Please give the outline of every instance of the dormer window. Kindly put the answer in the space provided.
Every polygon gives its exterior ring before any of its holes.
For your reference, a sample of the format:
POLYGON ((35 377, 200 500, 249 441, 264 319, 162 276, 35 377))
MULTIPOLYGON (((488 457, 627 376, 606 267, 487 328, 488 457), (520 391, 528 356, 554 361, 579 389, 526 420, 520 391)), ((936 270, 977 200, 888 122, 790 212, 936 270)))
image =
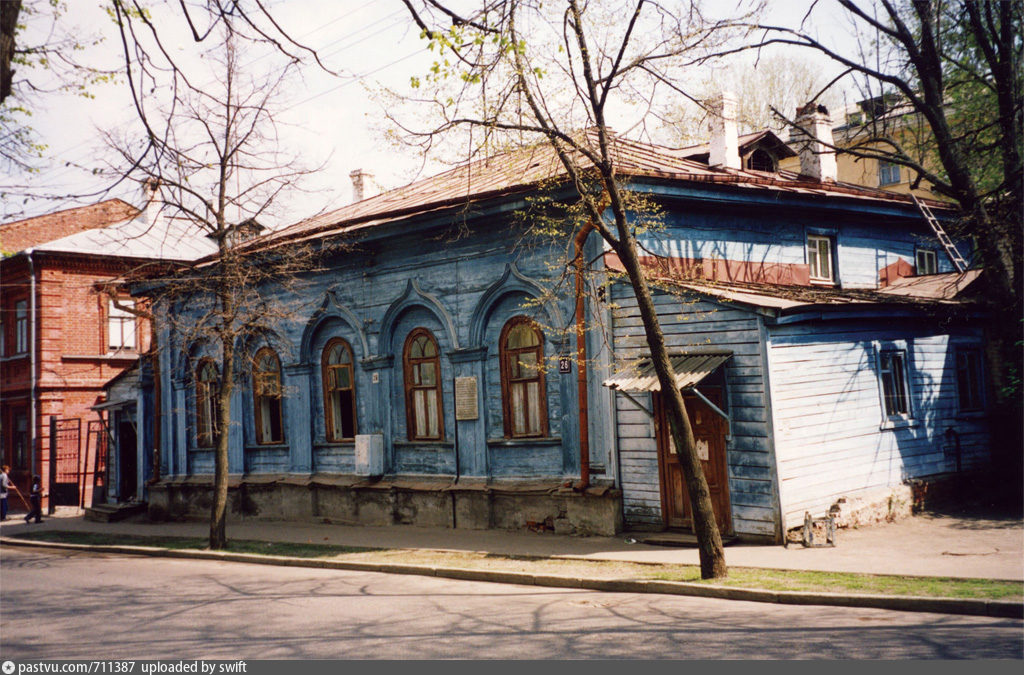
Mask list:
MULTIPOLYGON (((240 223, 228 226, 224 234, 224 241, 228 248, 233 248, 238 245, 256 238, 265 228, 254 219, 250 218, 240 223)), ((205 235, 212 240, 216 241, 218 236, 215 232, 205 235)))
POLYGON ((777 166, 774 157, 764 149, 758 148, 751 153, 746 159, 746 168, 750 170, 768 172, 777 172, 777 166))

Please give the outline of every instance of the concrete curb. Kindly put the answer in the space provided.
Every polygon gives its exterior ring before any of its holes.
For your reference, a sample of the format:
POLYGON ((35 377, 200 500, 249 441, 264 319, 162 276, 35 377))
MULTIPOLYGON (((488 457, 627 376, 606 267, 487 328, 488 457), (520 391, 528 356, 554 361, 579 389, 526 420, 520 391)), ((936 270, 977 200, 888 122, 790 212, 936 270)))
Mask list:
POLYGON ((311 559, 268 555, 121 545, 89 545, 38 541, 9 537, 0 537, 0 544, 23 547, 185 559, 214 560, 255 564, 417 575, 464 580, 615 592, 653 593, 782 604, 840 606, 1020 619, 1024 618, 1024 603, 1010 601, 909 596, 865 595, 836 593, 762 590, 668 581, 621 579, 590 579, 577 577, 424 565, 311 559))

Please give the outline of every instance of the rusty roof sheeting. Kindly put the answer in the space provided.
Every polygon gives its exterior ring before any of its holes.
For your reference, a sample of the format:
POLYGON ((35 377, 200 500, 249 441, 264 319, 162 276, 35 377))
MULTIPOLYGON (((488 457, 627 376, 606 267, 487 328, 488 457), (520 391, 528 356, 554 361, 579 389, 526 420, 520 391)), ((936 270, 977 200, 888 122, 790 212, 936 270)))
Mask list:
MULTIPOLYGON (((483 159, 472 161, 442 173, 276 230, 255 240, 263 245, 273 245, 277 242, 335 235, 373 224, 379 224, 441 208, 452 207, 532 189, 548 181, 560 183, 566 181, 566 172, 553 148, 545 142, 483 159)), ((910 196, 846 183, 819 182, 793 172, 774 173, 709 167, 705 164, 687 159, 675 150, 613 135, 611 154, 617 171, 624 176, 734 185, 741 188, 787 192, 797 194, 853 198, 894 203, 912 204, 910 196)), ((595 130, 588 130, 579 137, 590 147, 597 147, 595 130)), ((928 200, 933 207, 947 209, 950 205, 928 200)))
MULTIPOLYGON (((670 356, 670 361, 676 376, 676 384, 679 389, 693 388, 713 372, 733 355, 730 350, 720 352, 694 353, 670 356)), ((660 391, 660 384, 650 358, 645 358, 634 364, 629 369, 603 381, 603 386, 630 392, 641 392, 660 391)))
POLYGON ((962 305, 970 299, 960 297, 966 289, 975 283, 981 275, 981 270, 968 270, 962 273, 954 272, 900 279, 888 287, 879 289, 851 289, 759 283, 692 280, 662 280, 675 286, 717 297, 723 300, 786 312, 814 307, 845 305, 884 305, 951 306, 962 305))

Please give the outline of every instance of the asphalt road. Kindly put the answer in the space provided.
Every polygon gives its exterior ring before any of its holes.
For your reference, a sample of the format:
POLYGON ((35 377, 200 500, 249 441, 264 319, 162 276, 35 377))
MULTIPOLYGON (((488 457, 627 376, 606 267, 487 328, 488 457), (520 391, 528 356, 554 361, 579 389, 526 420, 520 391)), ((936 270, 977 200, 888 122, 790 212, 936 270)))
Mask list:
POLYGON ((5 547, 0 554, 0 659, 404 659, 483 658, 526 659, 628 658, 649 659, 768 658, 883 659, 1024 658, 1024 625, 1021 621, 850 608, 788 606, 649 594, 609 593, 460 581, 425 577, 95 554, 35 552, 5 547))

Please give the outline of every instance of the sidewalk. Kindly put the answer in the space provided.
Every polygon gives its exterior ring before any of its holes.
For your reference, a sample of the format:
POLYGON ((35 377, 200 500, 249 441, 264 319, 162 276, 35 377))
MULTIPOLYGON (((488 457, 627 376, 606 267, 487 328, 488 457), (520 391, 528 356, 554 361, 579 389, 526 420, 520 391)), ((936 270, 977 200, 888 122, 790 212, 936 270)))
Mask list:
MULTIPOLYGON (((966 513, 957 515, 931 514, 860 529, 838 530, 836 548, 812 548, 736 544, 726 547, 726 561, 729 566, 924 576, 973 577, 1024 581, 1024 524, 1019 518, 966 513)), ((698 564, 698 554, 695 548, 676 548, 633 543, 642 533, 625 533, 615 537, 573 537, 544 533, 442 529, 405 526, 371 527, 275 521, 228 522, 228 538, 238 539, 408 549, 443 549, 527 556, 568 556, 595 559, 659 563, 698 564)), ((209 526, 203 522, 150 523, 146 522, 94 523, 66 511, 44 519, 45 523, 26 525, 21 515, 14 513, 1 525, 0 535, 11 536, 23 531, 58 530, 131 534, 205 537, 209 526)))

